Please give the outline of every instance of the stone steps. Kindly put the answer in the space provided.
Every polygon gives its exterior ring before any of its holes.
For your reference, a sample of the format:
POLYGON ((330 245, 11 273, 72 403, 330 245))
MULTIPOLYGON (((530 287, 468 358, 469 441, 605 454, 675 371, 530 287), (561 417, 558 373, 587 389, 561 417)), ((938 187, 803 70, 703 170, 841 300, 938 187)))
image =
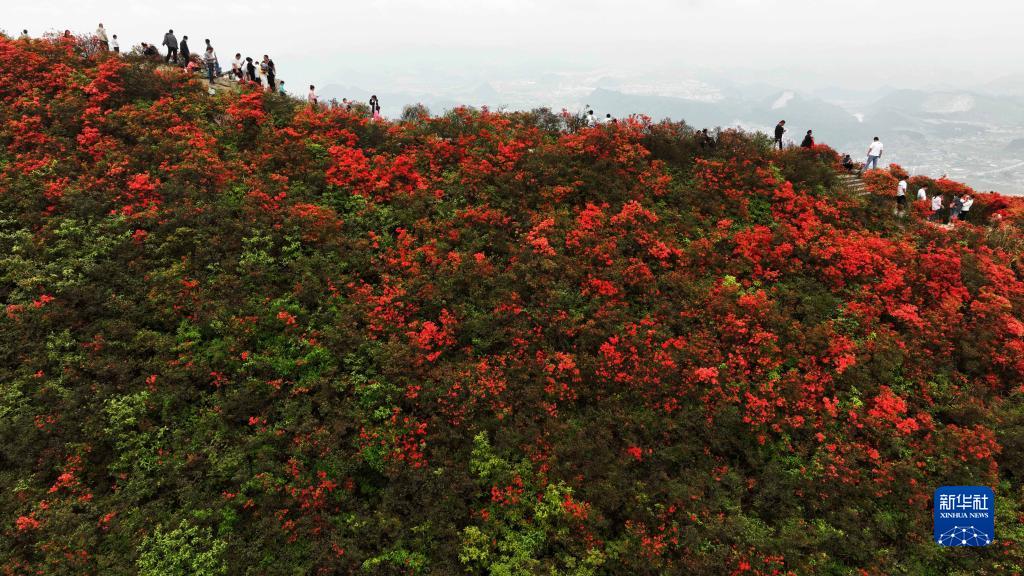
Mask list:
POLYGON ((845 173, 839 175, 839 181, 842 187, 854 195, 859 197, 870 194, 864 182, 858 175, 845 173))

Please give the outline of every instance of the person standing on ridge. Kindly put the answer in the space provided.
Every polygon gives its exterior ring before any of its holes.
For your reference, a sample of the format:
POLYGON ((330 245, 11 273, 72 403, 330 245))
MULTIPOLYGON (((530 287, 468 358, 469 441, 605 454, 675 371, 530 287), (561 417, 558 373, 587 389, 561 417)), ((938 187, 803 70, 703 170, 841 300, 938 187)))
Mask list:
POLYGON ((266 55, 264 55, 264 61, 266 64, 266 74, 268 86, 270 92, 274 92, 276 89, 276 68, 274 62, 266 55))
POLYGON ((255 81, 262 89, 263 85, 263 71, 262 62, 254 61, 254 75, 255 81))
POLYGON ((708 128, 703 128, 698 134, 700 141, 700 147, 705 150, 712 150, 715 148, 716 144, 715 138, 711 135, 708 128))
POLYGON ((287 94, 285 88, 285 82, 282 80, 277 83, 278 85, 278 91, 281 95, 285 95, 287 94))
POLYGON ((783 150, 783 137, 786 131, 785 124, 786 126, 786 120, 781 120, 775 128, 775 142, 777 145, 779 150, 783 150))
POLYGON ((178 64, 178 42, 171 28, 165 35, 162 43, 167 49, 167 53, 165 57, 165 63, 169 63, 173 59, 174 63, 178 64))
POLYGON ((812 130, 808 130, 801 144, 801 148, 812 148, 815 144, 812 130))
POLYGON ((23 29, 23 30, 20 36, 19 35, 19 40, 29 40, 29 36, 28 31, 27 29, 23 29))
POLYGON ((318 104, 318 97, 315 90, 315 86, 311 84, 309 87, 309 91, 307 97, 308 102, 310 106, 316 108, 318 104))
POLYGON ((95 35, 101 48, 105 51, 109 51, 109 46, 107 34, 102 23, 99 23, 95 35))
POLYGON ((952 204, 951 202, 948 224, 954 224, 956 220, 958 220, 962 211, 963 205, 963 198, 959 195, 955 195, 952 204))
POLYGON ((371 110, 372 119, 376 120, 380 119, 380 108, 379 101, 376 95, 372 95, 369 102, 371 110))
POLYGON ((112 49, 115 54, 119 54, 120 52, 118 38, 119 37, 115 34, 112 35, 111 45, 112 49))
POLYGON ((877 169, 879 160, 883 154, 884 146, 877 135, 868 149, 868 157, 866 162, 860 173, 862 174, 869 169, 877 169))
POLYGON ((907 201, 906 196, 908 185, 906 179, 901 179, 898 185, 896 201, 896 213, 898 216, 902 216, 905 210, 907 201))
POLYGON ((179 47, 180 54, 182 58, 183 62, 183 66, 186 67, 189 65, 191 56, 187 42, 189 36, 185 35, 180 42, 179 47))
POLYGON ((962 207, 959 219, 962 221, 968 221, 970 210, 973 205, 974 201, 970 194, 965 194, 963 198, 962 207))
POLYGON ((246 78, 251 82, 256 82, 256 67, 251 57, 246 57, 246 65, 245 63, 246 71, 246 78))
MULTIPOLYGON (((216 76, 220 76, 221 72, 219 63, 219 59, 215 63, 215 70, 216 76)), ((206 49, 208 51, 213 50, 213 48, 210 39, 205 39, 206 49)), ((216 55, 215 58, 216 61, 216 55)))
POLYGON ((937 194, 932 197, 931 205, 931 209, 932 213, 930 219, 934 222, 939 222, 939 213, 943 208, 943 198, 941 194, 937 194))
POLYGON ((244 64, 240 53, 236 53, 233 61, 232 62, 232 69, 231 74, 233 79, 240 82, 243 80, 243 68, 244 64))
POLYGON ((217 56, 212 46, 208 46, 204 56, 204 61, 208 73, 208 77, 210 84, 214 83, 216 75, 217 63, 217 56))

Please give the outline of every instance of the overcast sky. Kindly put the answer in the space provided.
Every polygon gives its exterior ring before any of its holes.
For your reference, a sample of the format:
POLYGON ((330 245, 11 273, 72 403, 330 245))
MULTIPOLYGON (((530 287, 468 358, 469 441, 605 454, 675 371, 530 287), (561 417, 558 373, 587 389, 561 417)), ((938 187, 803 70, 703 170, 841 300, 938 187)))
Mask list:
POLYGON ((26 27, 34 37, 49 30, 93 31, 100 20, 126 47, 144 40, 159 44, 168 27, 191 37, 194 48, 210 37, 223 63, 237 51, 256 57, 268 52, 276 61, 280 76, 291 80, 293 90, 304 84, 352 84, 372 81, 417 84, 427 90, 445 74, 472 71, 485 76, 575 71, 715 70, 737 80, 773 78, 786 87, 805 88, 835 84, 873 88, 886 84, 902 87, 965 86, 1024 71, 1019 30, 1024 19, 1024 2, 1009 0, 862 0, 855 2, 820 0, 369 0, 351 3, 336 0, 220 1, 1 0, 0 26, 12 35, 26 27))

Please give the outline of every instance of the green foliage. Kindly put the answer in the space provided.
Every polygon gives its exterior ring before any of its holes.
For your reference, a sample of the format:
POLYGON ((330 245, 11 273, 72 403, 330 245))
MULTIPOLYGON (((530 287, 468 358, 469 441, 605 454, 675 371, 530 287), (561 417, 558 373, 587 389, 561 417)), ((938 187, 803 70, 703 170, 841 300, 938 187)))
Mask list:
POLYGON ((219 576, 229 573, 224 558, 226 547, 224 542, 212 536, 209 529, 200 528, 184 520, 173 530, 164 530, 160 525, 156 526, 152 534, 148 536, 140 543, 137 564, 140 576, 219 576))
POLYGON ((513 576, 542 573, 557 575, 588 576, 596 574, 606 559, 601 551, 591 548, 579 557, 562 550, 551 557, 551 552, 562 548, 562 543, 569 538, 572 528, 564 504, 568 497, 571 502, 572 490, 563 483, 540 486, 529 462, 525 460, 514 464, 496 455, 485 433, 475 436, 470 466, 482 488, 511 481, 522 485, 523 497, 514 503, 489 507, 488 517, 482 524, 468 526, 462 530, 462 545, 458 557, 472 572, 497 576, 513 576))

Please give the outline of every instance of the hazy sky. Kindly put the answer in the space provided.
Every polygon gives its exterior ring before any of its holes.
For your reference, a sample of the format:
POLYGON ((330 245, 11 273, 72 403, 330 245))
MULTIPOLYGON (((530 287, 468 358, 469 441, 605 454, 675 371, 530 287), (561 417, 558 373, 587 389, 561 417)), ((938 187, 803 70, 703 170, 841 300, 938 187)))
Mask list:
POLYGON ((1024 3, 1011 0, 862 0, 856 3, 825 0, 373 0, 346 3, 335 0, 239 1, 79 0, 4 0, 0 26, 12 35, 27 27, 33 36, 48 30, 92 31, 100 20, 126 47, 142 41, 159 43, 168 27, 191 37, 194 48, 210 37, 223 63, 237 51, 247 55, 271 54, 293 90, 307 83, 408 82, 429 89, 433 78, 470 71, 485 76, 571 71, 712 70, 735 76, 735 80, 777 78, 779 84, 800 88, 831 84, 872 88, 885 83, 905 87, 936 85, 966 86, 1023 70, 1019 30, 1024 17, 1024 3))

